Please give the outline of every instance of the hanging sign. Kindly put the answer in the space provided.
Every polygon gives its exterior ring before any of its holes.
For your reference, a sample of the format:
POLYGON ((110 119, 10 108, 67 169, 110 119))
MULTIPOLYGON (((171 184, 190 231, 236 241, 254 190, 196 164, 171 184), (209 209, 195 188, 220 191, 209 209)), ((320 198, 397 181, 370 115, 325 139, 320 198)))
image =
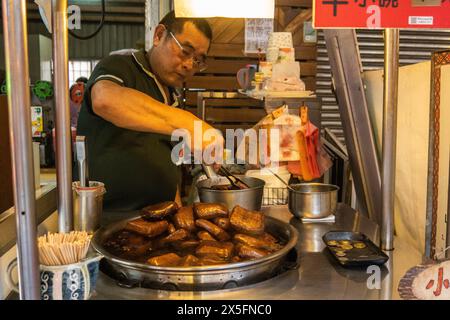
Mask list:
POLYGON ((314 28, 366 28, 370 29, 391 28, 450 28, 450 0, 313 0, 314 7, 313 18, 314 28))
POLYGON ((398 290, 400 297, 406 300, 450 300, 450 262, 449 260, 441 262, 432 262, 428 264, 420 265, 414 267, 408 270, 404 276, 401 279, 398 286, 398 290))
POLYGON ((273 32, 274 28, 274 19, 245 19, 245 54, 252 53, 265 53, 266 51, 269 35, 273 32))

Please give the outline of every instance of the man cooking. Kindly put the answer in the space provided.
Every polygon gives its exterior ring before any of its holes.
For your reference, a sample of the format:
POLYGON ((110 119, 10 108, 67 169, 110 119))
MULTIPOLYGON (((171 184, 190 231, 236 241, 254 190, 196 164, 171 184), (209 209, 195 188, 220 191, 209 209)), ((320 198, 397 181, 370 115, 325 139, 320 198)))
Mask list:
MULTIPOLYGON (((87 85, 85 96, 78 120, 77 135, 86 136, 88 145, 88 160, 90 179, 104 183, 107 191, 104 198, 104 209, 118 211, 139 209, 149 204, 172 200, 181 205, 179 188, 180 172, 171 159, 171 135, 174 130, 184 128, 194 137, 194 121, 202 121, 191 113, 178 108, 177 96, 174 88, 179 87, 190 77, 206 68, 205 61, 212 37, 212 31, 207 21, 203 19, 175 18, 174 11, 165 16, 155 30, 152 48, 147 53, 143 50, 129 55, 112 55, 100 61, 94 70, 87 85)), ((201 122, 203 131, 212 128, 206 122, 201 122)), ((203 142, 203 149, 208 144, 203 142)))

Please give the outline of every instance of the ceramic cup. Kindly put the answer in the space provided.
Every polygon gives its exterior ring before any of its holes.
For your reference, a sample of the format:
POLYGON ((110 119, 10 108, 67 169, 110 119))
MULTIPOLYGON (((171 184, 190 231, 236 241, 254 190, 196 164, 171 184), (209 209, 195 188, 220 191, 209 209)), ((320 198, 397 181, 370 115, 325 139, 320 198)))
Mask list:
MULTIPOLYGON (((96 255, 85 259, 77 263, 57 266, 52 266, 40 265, 40 278, 41 300, 88 300, 91 296, 95 289, 97 279, 99 270, 99 263, 102 257, 101 255, 96 255)), ((19 292, 18 284, 12 279, 12 271, 17 265, 17 259, 14 259, 10 264, 7 269, 8 274, 7 279, 12 290, 19 292)))
POLYGON ((253 65, 248 65, 244 68, 240 69, 237 73, 237 81, 240 86, 243 90, 251 90, 252 88, 252 81, 254 81, 255 74, 257 69, 257 66, 253 65))

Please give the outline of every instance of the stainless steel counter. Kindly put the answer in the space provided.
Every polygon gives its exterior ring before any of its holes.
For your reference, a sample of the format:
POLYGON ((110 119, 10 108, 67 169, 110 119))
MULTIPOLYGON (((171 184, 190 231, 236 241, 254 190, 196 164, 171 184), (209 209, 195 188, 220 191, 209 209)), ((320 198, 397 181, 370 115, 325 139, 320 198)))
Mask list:
MULTIPOLYGON (((322 235, 331 230, 359 231, 365 234, 378 245, 379 235, 378 227, 366 218, 345 205, 339 205, 335 223, 315 223, 303 224, 291 215, 285 206, 263 208, 266 214, 287 222, 296 227, 299 232, 299 241, 297 245, 300 267, 286 272, 266 281, 249 286, 226 290, 199 292, 183 292, 156 290, 141 288, 128 289, 117 286, 114 280, 100 273, 95 294, 92 299, 241 299, 245 300, 256 299, 268 300, 283 299, 363 299, 367 300, 388 299, 399 299, 397 288, 399 281, 409 268, 422 262, 421 254, 398 239, 395 242, 395 250, 387 253, 391 259, 380 269, 380 289, 368 289, 367 280, 373 273, 367 273, 366 268, 347 269, 340 266, 328 252, 322 240, 322 235)), ((111 221, 124 217, 119 214, 112 214, 108 217, 111 221)))

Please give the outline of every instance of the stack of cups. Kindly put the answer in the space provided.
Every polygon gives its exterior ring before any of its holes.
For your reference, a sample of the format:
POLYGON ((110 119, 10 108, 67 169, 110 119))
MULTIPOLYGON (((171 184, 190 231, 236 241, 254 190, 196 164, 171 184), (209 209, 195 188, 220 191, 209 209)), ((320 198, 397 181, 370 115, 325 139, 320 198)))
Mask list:
POLYGON ((269 35, 268 46, 266 52, 266 61, 274 63, 279 59, 280 53, 285 58, 287 53, 288 58, 294 57, 295 61, 295 55, 293 45, 292 34, 289 32, 274 32, 269 35))

